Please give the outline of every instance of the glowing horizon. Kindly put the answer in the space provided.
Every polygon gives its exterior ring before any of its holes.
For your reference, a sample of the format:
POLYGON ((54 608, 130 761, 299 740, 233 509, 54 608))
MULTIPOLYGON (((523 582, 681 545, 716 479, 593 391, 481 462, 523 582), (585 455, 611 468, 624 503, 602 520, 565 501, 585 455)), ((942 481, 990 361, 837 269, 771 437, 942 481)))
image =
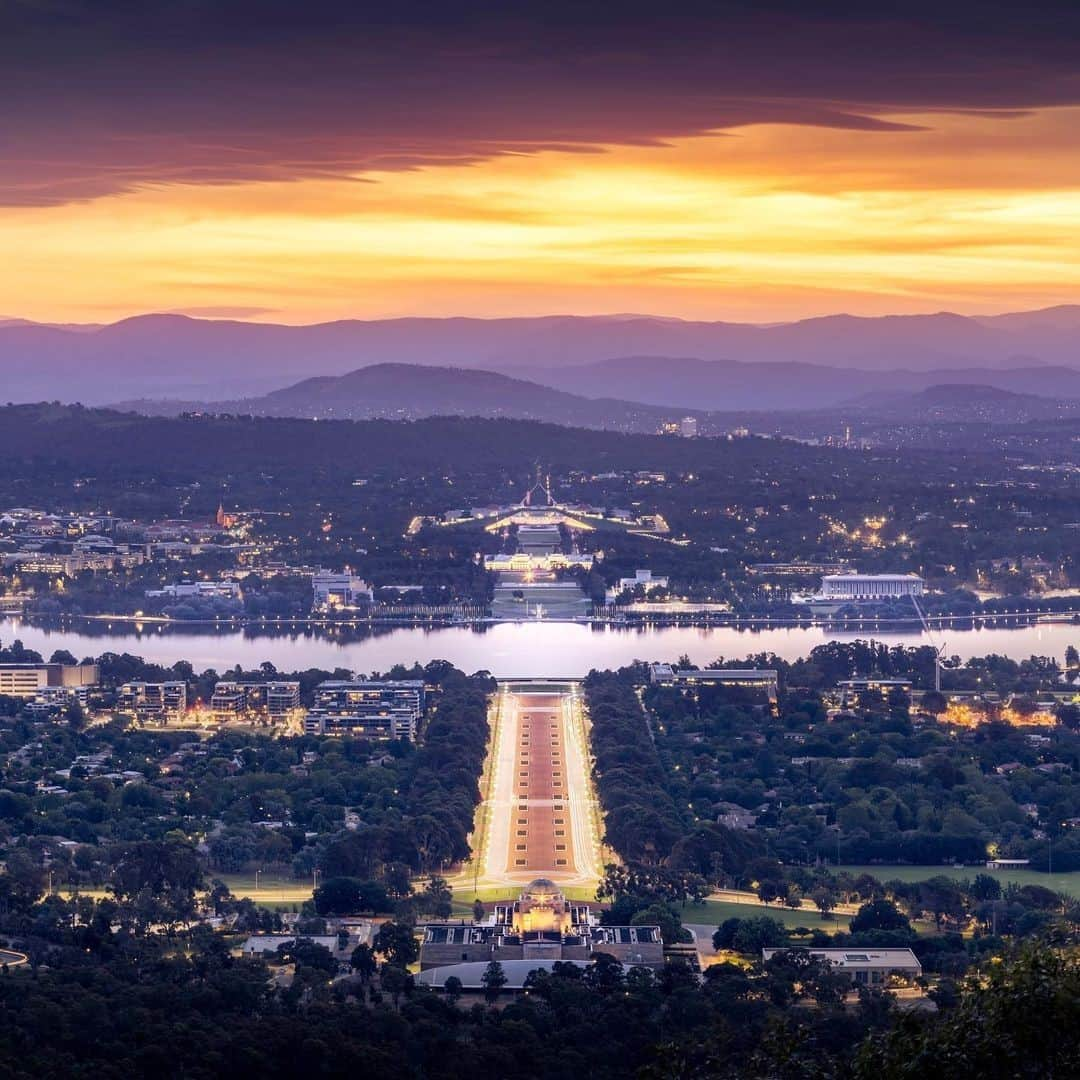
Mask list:
POLYGON ((598 154, 552 152, 367 177, 223 185, 168 185, 57 206, 0 209, 0 231, 21 255, 0 269, 4 316, 56 322, 100 322, 157 310, 300 324, 339 318, 641 313, 692 319, 774 322, 841 312, 870 315, 941 311, 975 314, 1053 306, 1080 296, 1080 248, 1068 236, 1080 222, 1080 190, 1067 185, 1080 156, 1068 135, 1080 125, 1080 109, 1041 110, 1024 117, 907 115, 897 118, 925 129, 874 133, 765 124, 653 147, 615 147, 598 154), (972 154, 982 163, 975 176, 965 173, 972 154))
POLYGON ((0 117, 0 246, 0 315, 56 322, 102 322, 155 310, 295 323, 344 318, 641 313, 692 319, 775 322, 840 312, 868 315, 942 311, 979 314, 1054 306, 1080 297, 1080 85, 1076 80, 1080 11, 1018 24, 1008 9, 925 10, 900 21, 885 12, 808 17, 799 5, 674 5, 659 23, 651 6, 623 4, 618 19, 552 0, 542 19, 468 3, 367 12, 366 6, 316 0, 303 7, 238 0, 189 6, 72 0, 61 5, 27 2, 0 9, 0 93, 20 104, 0 117))

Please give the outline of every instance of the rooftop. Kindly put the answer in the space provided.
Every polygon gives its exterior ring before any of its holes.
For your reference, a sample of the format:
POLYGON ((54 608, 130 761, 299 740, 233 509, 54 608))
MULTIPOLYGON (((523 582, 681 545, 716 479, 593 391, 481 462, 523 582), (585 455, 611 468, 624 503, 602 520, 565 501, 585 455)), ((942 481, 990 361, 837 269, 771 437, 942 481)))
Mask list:
POLYGON ((857 948, 789 949, 767 948, 762 950, 763 961, 768 961, 777 953, 793 951, 808 952, 813 958, 825 960, 836 967, 845 970, 879 969, 908 970, 922 972, 921 964, 911 949, 907 948, 879 949, 857 948))

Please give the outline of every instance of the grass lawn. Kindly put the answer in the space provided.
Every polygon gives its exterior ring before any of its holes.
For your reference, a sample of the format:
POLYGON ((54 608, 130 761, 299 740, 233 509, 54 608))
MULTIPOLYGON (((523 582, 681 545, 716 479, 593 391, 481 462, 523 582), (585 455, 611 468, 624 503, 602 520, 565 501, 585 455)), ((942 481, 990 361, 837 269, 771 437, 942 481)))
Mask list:
MULTIPOLYGON (((283 876, 260 873, 257 888, 254 874, 221 874, 207 874, 207 884, 216 879, 223 881, 234 895, 241 898, 250 897, 262 906, 287 911, 311 898, 312 888, 310 881, 283 876)), ((98 900, 113 895, 106 889, 82 888, 79 894, 98 900)), ((57 891, 69 897, 74 891, 61 885, 57 891)))
POLYGON ((223 873, 211 875, 211 879, 216 878, 224 882, 235 896, 251 898, 260 904, 272 907, 298 905, 311 898, 312 894, 311 880, 259 873, 257 887, 255 873, 230 874, 223 873))
POLYGON ((848 915, 836 914, 830 919, 823 919, 818 911, 788 909, 780 905, 743 904, 729 901, 706 901, 701 904, 687 906, 679 909, 682 922, 692 924, 718 925, 730 918, 747 918, 767 916, 780 921, 786 928, 804 927, 811 929, 823 929, 831 932, 846 930, 850 919, 848 915))
POLYGON ((946 866, 876 865, 842 866, 838 868, 856 875, 867 873, 882 881, 897 879, 906 882, 920 882, 936 876, 946 876, 957 880, 972 879, 978 874, 984 873, 1000 881, 1003 887, 1009 884, 1023 885, 1036 884, 1080 899, 1080 871, 1055 874, 1049 874, 1023 869, 1009 869, 991 870, 979 865, 962 867, 946 866))
POLYGON ((69 899, 74 896, 77 892, 79 896, 88 898, 98 901, 107 898, 113 899, 113 893, 107 889, 103 888, 85 887, 79 887, 77 890, 65 884, 56 886, 55 893, 69 899))
MULTIPOLYGON (((461 914, 471 914, 473 901, 478 896, 482 902, 507 901, 516 899, 522 890, 523 885, 514 885, 494 887, 482 887, 478 890, 474 891, 471 885, 453 881, 453 909, 455 916, 461 914)), ((589 902, 595 902, 595 890, 588 887, 576 886, 566 886, 562 891, 570 900, 589 902)))

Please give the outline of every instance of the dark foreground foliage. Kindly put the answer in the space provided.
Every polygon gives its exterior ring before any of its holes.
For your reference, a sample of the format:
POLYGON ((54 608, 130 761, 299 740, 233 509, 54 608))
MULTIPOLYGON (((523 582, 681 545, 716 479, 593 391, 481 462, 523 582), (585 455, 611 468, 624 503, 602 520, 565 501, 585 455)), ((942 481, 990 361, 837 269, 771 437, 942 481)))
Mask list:
POLYGON ((328 1076, 357 1075, 396 1079, 493 1077, 547 1080, 566 1078, 848 1077, 858 1080, 968 1075, 983 1077, 1065 1077, 1077 1075, 1080 1064, 1080 969, 1075 960, 1046 948, 1030 949, 959 990, 955 1003, 937 1014, 898 1012, 885 997, 870 995, 844 1006, 829 978, 800 964, 780 963, 767 970, 720 965, 710 970, 700 986, 686 968, 671 968, 657 978, 603 962, 584 975, 572 970, 534 977, 529 994, 499 1008, 452 1004, 446 997, 414 988, 398 968, 379 992, 357 978, 328 984, 329 973, 301 964, 291 987, 275 988, 261 960, 232 958, 218 937, 195 942, 190 955, 160 955, 150 943, 117 943, 100 963, 63 951, 52 970, 0 976, 0 1077, 112 1077, 328 1076))

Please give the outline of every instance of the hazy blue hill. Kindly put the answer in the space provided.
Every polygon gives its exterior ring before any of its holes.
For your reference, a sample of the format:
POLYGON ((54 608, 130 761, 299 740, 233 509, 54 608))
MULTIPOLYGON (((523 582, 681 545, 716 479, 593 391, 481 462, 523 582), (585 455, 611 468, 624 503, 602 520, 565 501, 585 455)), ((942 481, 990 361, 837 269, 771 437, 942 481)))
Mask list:
POLYGON ((692 407, 713 411, 834 408, 862 395, 913 393, 938 384, 982 385, 1019 393, 1032 392, 1047 397, 1080 398, 1080 370, 1048 365, 995 369, 989 368, 871 371, 794 362, 745 363, 729 360, 709 361, 691 357, 629 356, 564 369, 527 369, 530 378, 566 391, 591 396, 607 393, 677 408, 692 407))
POLYGON ((154 415, 178 415, 183 412, 198 411, 255 416, 358 420, 381 418, 416 419, 432 416, 481 416, 539 420, 573 426, 654 432, 662 421, 678 415, 670 409, 605 398, 595 400, 490 371, 397 364, 378 364, 338 376, 316 376, 259 397, 214 402, 140 401, 121 403, 120 407, 154 415))
POLYGON ((914 394, 866 395, 853 402, 869 412, 892 418, 923 422, 941 421, 954 422, 988 422, 1002 424, 1023 423, 1034 420, 1052 420, 1080 416, 1080 398, 1062 400, 1026 393, 1019 393, 988 385, 939 384, 914 394))

